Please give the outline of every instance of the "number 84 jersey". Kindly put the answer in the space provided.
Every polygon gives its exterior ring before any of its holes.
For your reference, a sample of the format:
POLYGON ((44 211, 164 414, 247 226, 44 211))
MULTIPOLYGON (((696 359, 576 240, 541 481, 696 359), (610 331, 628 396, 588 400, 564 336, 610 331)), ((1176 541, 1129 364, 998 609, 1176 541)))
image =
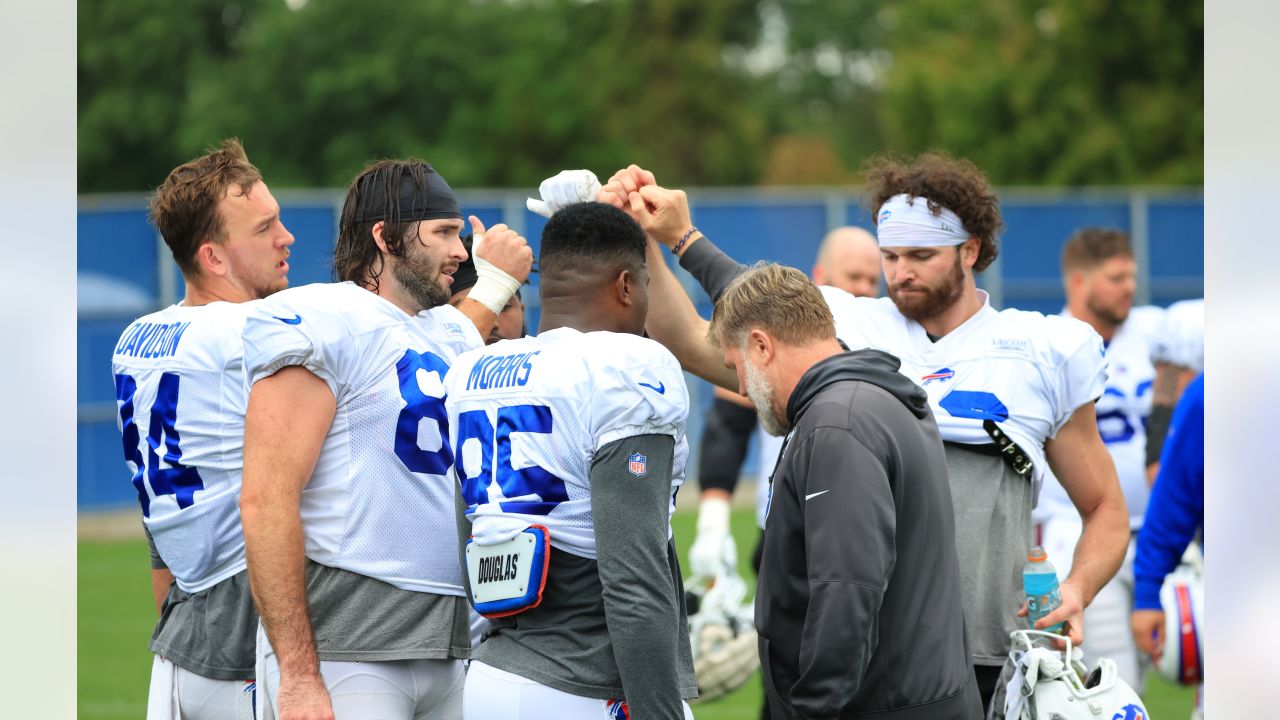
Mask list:
POLYGON ((238 508, 243 458, 243 423, 246 401, 241 376, 243 357, 240 335, 251 303, 236 304, 217 302, 204 306, 172 306, 135 320, 124 330, 113 352, 112 365, 124 455, 143 512, 143 520, 161 557, 184 592, 201 592, 245 569, 244 544, 238 508))
MULTIPOLYGON (((595 559, 596 553, 590 498, 590 475, 595 452, 614 441, 637 435, 664 434, 674 437, 675 451, 671 483, 672 499, 683 481, 688 449, 685 433, 689 396, 678 361, 659 343, 634 335, 558 328, 537 336, 502 342, 458 357, 446 379, 450 442, 455 452, 455 471, 463 493, 476 542, 485 545, 507 540, 534 523, 548 528, 552 546, 584 558, 595 559)), ((649 459, 636 452, 627 459, 627 470, 638 482, 648 480, 649 459)))

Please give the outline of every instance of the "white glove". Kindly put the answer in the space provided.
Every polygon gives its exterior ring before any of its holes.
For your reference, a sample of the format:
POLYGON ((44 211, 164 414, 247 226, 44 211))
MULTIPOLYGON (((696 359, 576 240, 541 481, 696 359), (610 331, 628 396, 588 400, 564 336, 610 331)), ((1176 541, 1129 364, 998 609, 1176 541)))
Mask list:
POLYGON ((749 625, 737 628, 717 623, 707 623, 700 626, 690 639, 693 647, 695 676, 699 692, 698 702, 713 700, 728 694, 745 683, 759 666, 758 638, 755 630, 749 625))
POLYGON ((719 577, 727 576, 738 577, 736 546, 729 529, 730 504, 727 500, 719 498, 706 498, 700 502, 695 540, 689 551, 689 564, 691 575, 689 582, 693 591, 699 593, 719 577))
POLYGON ((581 169, 577 170, 565 170, 550 178, 543 180, 539 187, 540 199, 528 198, 526 204, 530 211, 549 218, 556 212, 568 205, 575 203, 595 201, 601 186, 596 176, 590 170, 581 169))
POLYGON ((737 574, 720 576, 701 599, 697 613, 690 618, 690 635, 695 674, 699 690, 699 701, 711 700, 729 693, 744 683, 759 665, 757 638, 753 623, 753 606, 744 602, 748 588, 743 580, 737 574))

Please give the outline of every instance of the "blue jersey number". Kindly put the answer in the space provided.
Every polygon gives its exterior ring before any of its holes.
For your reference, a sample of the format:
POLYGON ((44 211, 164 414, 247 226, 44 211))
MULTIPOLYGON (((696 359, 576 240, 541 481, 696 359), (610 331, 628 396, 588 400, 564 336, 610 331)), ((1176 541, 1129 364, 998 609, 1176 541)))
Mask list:
MULTIPOLYGON (((1104 391, 1104 398, 1117 398, 1116 402, 1119 406, 1112 410, 1097 414, 1097 423, 1100 436, 1105 444, 1123 443, 1132 439, 1136 433, 1134 420, 1140 422, 1145 432, 1149 416, 1143 415, 1134 419, 1125 409, 1127 396, 1122 390, 1112 387, 1107 387, 1104 391)), ((1135 388, 1135 399, 1139 399, 1150 390, 1153 381, 1144 381, 1135 388)))
POLYGON ((144 516, 149 516, 151 496, 174 495, 180 509, 193 505, 195 491, 203 489, 203 482, 197 470, 181 463, 180 437, 176 427, 176 414, 179 396, 180 376, 170 373, 162 373, 156 396, 149 413, 149 424, 145 447, 145 455, 136 418, 134 401, 137 389, 136 381, 130 375, 116 374, 114 378, 121 422, 123 447, 126 461, 137 467, 132 481, 137 491, 144 516), (167 467, 161 467, 161 458, 167 467))
POLYGON ((530 433, 551 434, 553 427, 551 408, 539 405, 519 405, 498 408, 496 430, 483 409, 460 413, 457 446, 461 449, 469 439, 478 440, 481 451, 481 463, 476 475, 468 476, 461 462, 457 471, 463 494, 470 510, 489 501, 488 490, 491 478, 496 481, 504 497, 513 499, 500 502, 501 509, 506 512, 545 516, 560 503, 568 500, 564 482, 543 468, 536 466, 515 469, 512 465, 511 436, 515 433, 530 433), (498 464, 494 478, 494 459, 498 464))
POLYGON ((414 472, 438 475, 445 475, 454 461, 447 441, 449 431, 448 420, 443 399, 428 395, 423 392, 418 380, 418 373, 435 373, 442 383, 449 367, 441 358, 430 352, 420 353, 408 348, 396 365, 400 392, 406 403, 398 418, 394 447, 394 451, 408 469, 414 472), (441 449, 433 451, 423 450, 419 443, 419 428, 422 421, 429 418, 437 424, 441 449))

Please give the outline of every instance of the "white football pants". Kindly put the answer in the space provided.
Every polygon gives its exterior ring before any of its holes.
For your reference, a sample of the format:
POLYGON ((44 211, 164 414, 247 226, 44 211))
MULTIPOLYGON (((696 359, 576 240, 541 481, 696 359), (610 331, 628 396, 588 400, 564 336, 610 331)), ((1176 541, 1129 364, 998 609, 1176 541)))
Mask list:
MULTIPOLYGON (((336 720, 460 720, 462 716, 462 694, 465 675, 463 660, 423 660, 363 662, 320 661, 320 670, 328 690, 336 720)), ((257 639, 257 672, 259 685, 258 720, 274 720, 278 715, 277 694, 280 676, 279 664, 263 627, 259 624, 257 639)))
MULTIPOLYGON (((478 661, 472 661, 468 671, 463 703, 465 720, 606 720, 614 718, 624 720, 628 717, 615 707, 616 702, 574 695, 542 685, 534 681, 484 664, 478 661)), ((687 703, 683 703, 684 720, 693 720, 693 713, 687 703)))
POLYGON ((254 720, 255 685, 253 681, 227 681, 210 679, 179 667, 158 655, 154 657, 148 697, 147 720, 254 720))

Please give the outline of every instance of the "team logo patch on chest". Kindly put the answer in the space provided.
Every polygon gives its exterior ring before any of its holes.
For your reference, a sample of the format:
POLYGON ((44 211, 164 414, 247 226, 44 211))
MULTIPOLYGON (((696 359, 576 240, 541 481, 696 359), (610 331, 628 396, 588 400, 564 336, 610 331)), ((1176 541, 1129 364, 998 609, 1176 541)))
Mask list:
POLYGON ((637 452, 628 456, 628 472, 637 477, 644 477, 647 473, 647 457, 637 452))
POLYGON ((931 373, 926 374, 921 377, 922 385, 926 386, 935 381, 944 382, 953 378, 955 374, 953 370, 949 368, 943 368, 931 373))

